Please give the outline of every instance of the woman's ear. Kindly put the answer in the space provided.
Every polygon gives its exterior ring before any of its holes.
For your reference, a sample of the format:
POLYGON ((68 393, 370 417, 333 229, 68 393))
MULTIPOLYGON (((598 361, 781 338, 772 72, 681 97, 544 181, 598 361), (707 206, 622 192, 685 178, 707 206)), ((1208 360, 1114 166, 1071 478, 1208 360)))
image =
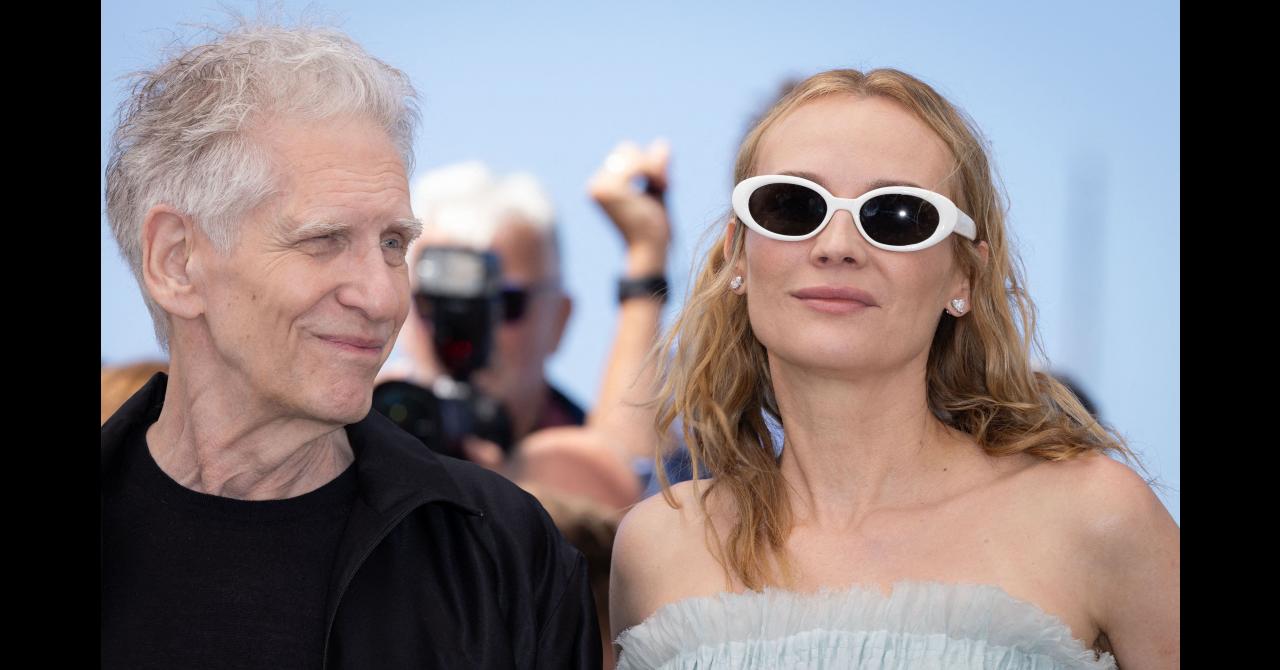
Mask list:
POLYGON ((734 263, 730 270, 734 278, 727 288, 740 296, 745 293, 744 282, 746 273, 745 268, 745 253, 740 253, 735 262, 733 253, 736 235, 738 231, 738 225, 735 217, 730 217, 726 229, 722 250, 723 256, 726 263, 734 263))

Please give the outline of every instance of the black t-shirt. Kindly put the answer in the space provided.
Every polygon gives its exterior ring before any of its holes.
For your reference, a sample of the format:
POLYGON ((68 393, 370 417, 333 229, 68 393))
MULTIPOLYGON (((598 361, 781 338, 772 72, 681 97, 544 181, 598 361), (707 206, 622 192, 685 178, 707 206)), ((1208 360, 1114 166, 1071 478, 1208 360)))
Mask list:
POLYGON ((274 668, 321 668, 324 643, 326 591, 338 543, 358 489, 355 464, 326 485, 300 496, 284 500, 246 501, 204 494, 183 487, 163 472, 152 458, 145 441, 145 429, 158 415, 158 405, 153 416, 124 442, 121 477, 103 484, 103 537, 102 668, 274 668))

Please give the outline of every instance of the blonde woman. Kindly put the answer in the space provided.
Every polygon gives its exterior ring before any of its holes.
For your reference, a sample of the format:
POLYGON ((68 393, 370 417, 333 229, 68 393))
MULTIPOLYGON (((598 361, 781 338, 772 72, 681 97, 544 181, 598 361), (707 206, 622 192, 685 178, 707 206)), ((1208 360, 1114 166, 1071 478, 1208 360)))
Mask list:
POLYGON ((1035 309, 1023 288, 986 151, 972 122, 928 85, 900 71, 825 71, 794 86, 747 133, 735 164, 733 214, 704 264, 665 346, 675 351, 661 374, 659 429, 681 418, 691 456, 712 478, 678 484, 639 504, 624 520, 615 543, 610 617, 623 668, 1171 668, 1179 665, 1179 529, 1144 480, 1108 452, 1133 460, 1122 440, 1095 420, 1063 385, 1031 367, 1035 309), (761 412, 779 418, 786 444, 775 445, 761 412))

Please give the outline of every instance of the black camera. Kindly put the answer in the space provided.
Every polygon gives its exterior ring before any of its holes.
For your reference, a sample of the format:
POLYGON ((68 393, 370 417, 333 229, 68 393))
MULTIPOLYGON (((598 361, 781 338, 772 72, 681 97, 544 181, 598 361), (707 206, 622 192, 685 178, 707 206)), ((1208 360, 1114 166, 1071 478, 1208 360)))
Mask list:
POLYGON ((498 401, 479 392, 470 382, 471 374, 487 365, 493 346, 494 332, 502 318, 500 261, 495 254, 461 247, 432 247, 424 250, 414 269, 419 283, 413 297, 419 316, 429 325, 434 352, 446 371, 429 389, 401 381, 384 382, 374 389, 372 407, 433 449, 450 456, 464 458, 462 445, 466 437, 473 436, 495 443, 506 453, 514 442, 510 417, 498 401))

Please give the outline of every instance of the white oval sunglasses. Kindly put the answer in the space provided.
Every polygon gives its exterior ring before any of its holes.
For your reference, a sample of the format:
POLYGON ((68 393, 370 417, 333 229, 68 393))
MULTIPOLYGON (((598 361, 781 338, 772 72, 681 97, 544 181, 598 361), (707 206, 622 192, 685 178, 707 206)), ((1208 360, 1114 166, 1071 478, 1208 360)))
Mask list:
POLYGON ((836 211, 842 209, 850 212, 861 235, 872 245, 883 250, 904 252, 925 249, 938 243, 954 232, 972 240, 976 238, 976 227, 972 219, 945 196, 925 189, 906 186, 890 186, 874 189, 854 199, 835 197, 820 185, 810 180, 790 175, 762 175, 745 179, 736 185, 732 194, 732 206, 737 218, 754 231, 768 238, 785 241, 800 241, 816 236, 827 226, 836 211))

